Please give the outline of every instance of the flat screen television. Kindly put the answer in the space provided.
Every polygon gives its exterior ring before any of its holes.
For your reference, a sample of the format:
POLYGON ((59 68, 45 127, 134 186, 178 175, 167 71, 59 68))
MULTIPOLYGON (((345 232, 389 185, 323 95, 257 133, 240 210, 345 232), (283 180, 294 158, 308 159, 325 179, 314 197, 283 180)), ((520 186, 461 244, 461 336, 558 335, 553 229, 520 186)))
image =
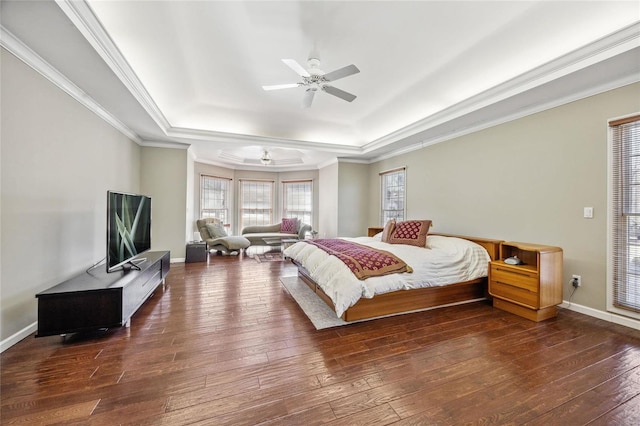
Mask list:
POLYGON ((135 267, 134 257, 149 250, 151 246, 151 197, 137 194, 130 194, 112 191, 107 191, 107 272, 135 267))

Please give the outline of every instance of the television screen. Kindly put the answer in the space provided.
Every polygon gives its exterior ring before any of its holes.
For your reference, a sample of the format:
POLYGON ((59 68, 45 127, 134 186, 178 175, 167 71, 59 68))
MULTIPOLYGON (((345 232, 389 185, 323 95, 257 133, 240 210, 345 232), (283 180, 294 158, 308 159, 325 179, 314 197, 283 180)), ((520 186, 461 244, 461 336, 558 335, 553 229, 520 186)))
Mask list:
POLYGON ((123 264, 130 262, 132 258, 150 249, 151 243, 151 198, 143 195, 121 193, 108 190, 107 211, 107 271, 111 272, 123 264))

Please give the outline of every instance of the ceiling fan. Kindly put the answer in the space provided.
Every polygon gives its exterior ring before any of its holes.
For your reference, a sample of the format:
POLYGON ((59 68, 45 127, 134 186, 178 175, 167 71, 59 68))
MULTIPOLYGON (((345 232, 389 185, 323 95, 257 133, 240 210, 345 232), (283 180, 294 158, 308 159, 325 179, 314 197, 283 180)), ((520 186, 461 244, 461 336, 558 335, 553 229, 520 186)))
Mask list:
POLYGON ((328 73, 326 73, 319 68, 320 64, 320 60, 316 58, 309 58, 307 62, 308 69, 303 68, 295 59, 283 59, 281 60, 302 78, 301 82, 296 83, 262 86, 265 91, 275 90, 299 87, 305 87, 305 92, 303 100, 303 107, 307 108, 311 106, 316 92, 321 90, 351 103, 357 96, 327 84, 334 81, 360 72, 358 68, 352 64, 338 69, 328 73))
POLYGON ((264 165, 270 165, 272 161, 272 158, 269 152, 265 149, 263 151, 262 157, 261 155, 260 162, 264 165))

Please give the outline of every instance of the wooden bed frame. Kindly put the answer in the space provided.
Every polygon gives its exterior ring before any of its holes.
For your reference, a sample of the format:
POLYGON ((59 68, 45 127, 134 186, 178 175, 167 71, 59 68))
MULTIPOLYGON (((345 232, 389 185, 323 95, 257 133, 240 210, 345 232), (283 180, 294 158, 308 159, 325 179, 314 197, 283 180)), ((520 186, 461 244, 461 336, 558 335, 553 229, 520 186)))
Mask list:
MULTIPOLYGON (((370 298, 362 298, 354 305, 346 310, 342 316, 344 321, 352 321, 366 319, 393 314, 408 312, 484 299, 488 297, 487 286, 487 276, 479 279, 444 286, 430 287, 408 290, 401 290, 383 294, 370 298)), ((488 252, 492 260, 498 259, 501 240, 488 239, 447 234, 434 234, 429 235, 438 235, 462 238, 482 245, 488 252)), ((298 268, 299 276, 318 296, 335 311, 335 307, 332 301, 314 281, 304 267, 297 262, 292 261, 298 268)), ((369 228, 369 236, 376 235, 373 231, 381 228, 369 228)))

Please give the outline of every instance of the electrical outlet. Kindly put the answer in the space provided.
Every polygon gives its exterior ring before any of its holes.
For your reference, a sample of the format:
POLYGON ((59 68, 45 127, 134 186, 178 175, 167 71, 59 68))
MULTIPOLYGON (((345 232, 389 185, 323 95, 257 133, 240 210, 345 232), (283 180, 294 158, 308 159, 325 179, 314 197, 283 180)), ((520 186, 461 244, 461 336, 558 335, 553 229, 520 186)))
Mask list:
POLYGON ((571 283, 573 287, 581 287, 581 276, 579 275, 574 275, 576 274, 572 275, 572 279, 571 283))

